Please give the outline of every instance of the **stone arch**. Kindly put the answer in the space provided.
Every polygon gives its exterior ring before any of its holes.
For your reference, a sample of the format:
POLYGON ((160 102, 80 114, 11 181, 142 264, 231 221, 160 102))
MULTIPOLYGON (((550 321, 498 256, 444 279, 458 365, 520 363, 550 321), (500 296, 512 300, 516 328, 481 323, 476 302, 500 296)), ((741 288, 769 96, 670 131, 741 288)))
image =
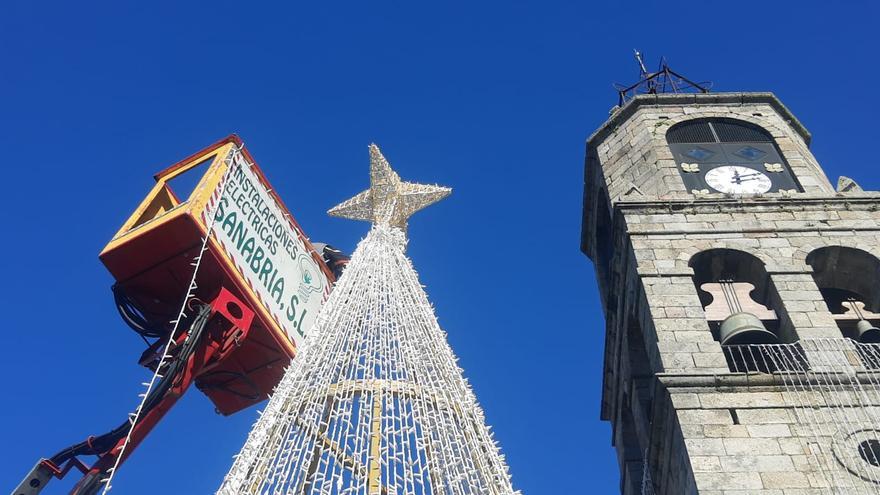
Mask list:
MULTIPOLYGON (((726 119, 744 122, 760 128, 767 132, 773 139, 786 138, 791 139, 797 136, 791 128, 783 129, 776 125, 768 122, 763 118, 760 119, 750 115, 737 114, 733 113, 725 113, 714 111, 701 111, 692 113, 675 116, 667 119, 668 126, 667 131, 677 125, 687 121, 714 119, 726 119)), ((663 133, 664 142, 667 134, 663 133)))
POLYGON ((763 261, 752 253, 728 248, 715 247, 700 251, 691 256, 688 264, 694 271, 693 278, 704 306, 712 302, 712 296, 701 288, 702 284, 715 282, 726 279, 732 279, 740 282, 753 284, 755 288, 751 294, 755 301, 765 303, 767 296, 767 287, 771 283, 763 261))
MULTIPOLYGON (((665 133, 666 143, 681 168, 680 175, 686 186, 692 190, 719 190, 707 182, 714 170, 724 166, 740 166, 744 164, 751 168, 770 163, 779 168, 774 171, 787 172, 778 176, 776 188, 784 190, 804 190, 793 171, 788 160, 779 145, 780 138, 776 137, 762 125, 728 116, 693 118, 678 122, 669 126, 665 133)), ((774 183, 768 176, 758 175, 764 182, 765 192, 772 188, 774 183)), ((743 182, 743 186, 756 183, 743 182)))
MULTIPOLYGON (((783 159, 787 161, 793 172, 798 175, 797 170, 805 167, 809 172, 827 183, 818 187, 825 192, 832 192, 833 190, 818 162, 801 135, 780 118, 769 118, 765 116, 758 117, 748 114, 732 112, 703 111, 671 116, 663 121, 667 130, 686 121, 705 119, 728 119, 741 121, 761 128, 768 132, 775 142, 783 159)), ((659 150, 668 148, 666 132, 655 132, 652 144, 655 150, 659 150)), ((804 185, 805 190, 812 189, 804 185)))
MULTIPOLYGON (((614 251, 613 226, 613 213, 608 196, 604 188, 598 188, 595 201, 594 227, 595 237, 595 268, 600 281, 611 281, 611 276, 614 251)), ((605 290, 611 290, 606 286, 602 292, 603 303, 606 299, 605 290)))
POLYGON ((691 257, 688 264, 693 271, 693 279, 707 320, 715 338, 724 345, 790 342, 797 340, 792 324, 785 313, 781 299, 766 268, 765 262, 753 253, 729 248, 715 247, 698 252, 691 257), (732 332, 733 326, 743 321, 748 321, 753 332, 732 332))
POLYGON ((690 246, 682 250, 678 260, 677 267, 684 271, 694 272, 694 258, 703 253, 714 250, 725 250, 735 252, 740 252, 756 259, 764 266, 764 271, 768 273, 773 272, 777 264, 777 260, 762 250, 747 251, 748 246, 743 246, 739 241, 749 241, 748 237, 741 238, 717 239, 694 239, 690 241, 690 246))
MULTIPOLYGON (((828 309, 843 335, 861 342, 875 344, 880 343, 880 258, 868 251, 856 247, 837 245, 829 245, 811 250, 806 257, 806 262, 812 269, 812 275, 828 309)), ((874 355, 870 361, 871 367, 876 368, 880 363, 874 355)))
POLYGON ((862 252, 875 258, 880 259, 880 246, 875 243, 869 243, 850 236, 846 238, 847 246, 841 245, 841 239, 832 237, 825 237, 813 239, 811 243, 800 247, 792 254, 795 261, 801 261, 806 266, 815 271, 815 267, 811 264, 810 260, 815 260, 815 251, 832 247, 847 248, 862 252))
POLYGON ((806 257, 806 261, 813 269, 813 277, 832 313, 843 314, 853 310, 840 305, 845 298, 852 298, 864 304, 864 309, 872 313, 880 313, 880 259, 871 253, 858 248, 838 245, 830 245, 812 250, 806 257))

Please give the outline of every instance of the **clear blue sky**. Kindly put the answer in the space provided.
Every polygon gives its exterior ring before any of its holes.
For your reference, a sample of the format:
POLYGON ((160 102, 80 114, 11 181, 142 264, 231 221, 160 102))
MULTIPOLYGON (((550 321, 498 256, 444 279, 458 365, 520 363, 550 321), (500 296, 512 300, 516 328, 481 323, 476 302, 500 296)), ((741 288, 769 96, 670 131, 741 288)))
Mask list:
MULTIPOLYGON (((149 189, 153 172, 232 132, 239 133, 309 236, 351 251, 368 225, 326 217, 325 210, 368 186, 368 143, 376 141, 404 179, 453 186, 451 198, 413 217, 409 252, 509 462, 515 485, 527 494, 614 493, 619 483, 608 424, 598 421, 604 328, 590 262, 579 251, 584 141, 617 101, 610 83, 634 80, 633 47, 647 53, 651 67, 663 53, 677 70, 695 79, 715 81, 715 90, 769 90, 778 94, 814 135, 813 150, 831 178, 849 174, 867 188, 877 188, 878 66, 878 8, 866 2, 471 2, 416 5, 410 2, 314 2, 263 7, 250 2, 212 2, 200 7, 157 2, 5 2, 0 22, 2 54, 0 132, 5 203, 0 251, 4 339, 0 467, 0 490, 10 490, 40 457, 115 425, 134 407, 146 371, 135 365, 144 344, 121 323, 110 298, 111 279, 96 256, 149 189)), ((193 389, 120 470, 114 494, 207 493, 216 489, 255 419, 256 407, 231 417, 216 416, 209 401, 193 389)), ((69 482, 55 482, 45 493, 63 493, 69 482)))

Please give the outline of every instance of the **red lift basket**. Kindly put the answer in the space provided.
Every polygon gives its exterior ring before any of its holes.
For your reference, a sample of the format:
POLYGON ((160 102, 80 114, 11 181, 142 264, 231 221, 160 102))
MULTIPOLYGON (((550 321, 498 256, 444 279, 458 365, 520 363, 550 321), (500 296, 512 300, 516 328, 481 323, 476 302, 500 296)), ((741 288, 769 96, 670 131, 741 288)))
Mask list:
POLYGON ((228 415, 265 399, 278 382, 331 288, 333 275, 269 184, 238 137, 232 135, 155 174, 156 185, 100 254, 101 260, 117 281, 117 287, 142 310, 147 319, 169 330, 184 300, 205 235, 211 230, 207 246, 199 264, 194 294, 197 299, 206 302, 215 300, 223 288, 247 306, 253 318, 236 347, 219 362, 196 377, 195 383, 212 401, 220 413, 228 415), (195 174, 204 171, 188 197, 181 198, 171 189, 172 181, 186 173, 195 174), (235 169, 237 163, 251 164, 242 173, 235 169), (232 220, 235 208, 245 208, 232 220), (262 254, 258 260, 255 253, 259 248, 262 254))

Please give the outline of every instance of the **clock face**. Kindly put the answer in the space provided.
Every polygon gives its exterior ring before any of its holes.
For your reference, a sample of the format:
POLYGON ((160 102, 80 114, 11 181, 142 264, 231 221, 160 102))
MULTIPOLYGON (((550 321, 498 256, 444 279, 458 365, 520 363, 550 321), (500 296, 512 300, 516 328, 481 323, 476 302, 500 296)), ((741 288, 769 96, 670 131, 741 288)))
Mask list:
POLYGON ((760 194, 765 193, 771 189, 772 185, 771 179, 765 174, 760 171, 748 167, 733 165, 727 165, 714 168, 705 173, 705 180, 708 185, 714 189, 720 192, 732 194, 760 194))

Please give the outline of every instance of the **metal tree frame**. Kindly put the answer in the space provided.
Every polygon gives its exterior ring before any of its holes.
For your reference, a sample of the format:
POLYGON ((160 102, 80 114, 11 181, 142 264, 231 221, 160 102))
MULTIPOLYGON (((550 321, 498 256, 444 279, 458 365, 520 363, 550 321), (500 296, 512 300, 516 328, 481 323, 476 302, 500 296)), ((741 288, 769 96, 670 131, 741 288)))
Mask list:
POLYGON ((300 355, 293 361, 227 475, 218 494, 306 494, 419 495, 514 494, 505 463, 485 423, 484 415, 456 360, 406 253, 406 219, 414 212, 448 195, 451 190, 437 186, 412 184, 401 181, 375 146, 371 146, 371 188, 329 211, 332 215, 373 221, 372 229, 359 245, 321 312, 300 355))

